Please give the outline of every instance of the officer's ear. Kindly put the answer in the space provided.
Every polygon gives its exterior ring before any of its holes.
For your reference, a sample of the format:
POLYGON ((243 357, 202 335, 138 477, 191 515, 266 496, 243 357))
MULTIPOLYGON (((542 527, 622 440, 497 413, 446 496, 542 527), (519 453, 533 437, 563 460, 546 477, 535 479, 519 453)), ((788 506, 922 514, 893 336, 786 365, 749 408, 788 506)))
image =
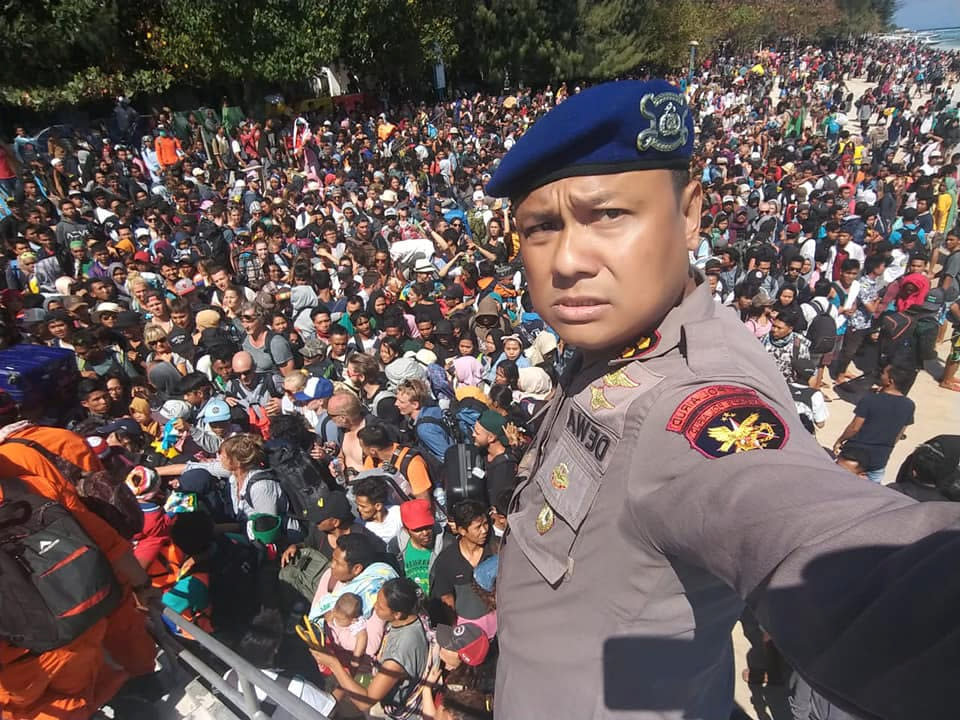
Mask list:
POLYGON ((703 198, 701 183, 697 180, 691 180, 680 193, 679 200, 679 208, 683 218, 685 239, 688 250, 696 251, 700 242, 701 214, 703 198))

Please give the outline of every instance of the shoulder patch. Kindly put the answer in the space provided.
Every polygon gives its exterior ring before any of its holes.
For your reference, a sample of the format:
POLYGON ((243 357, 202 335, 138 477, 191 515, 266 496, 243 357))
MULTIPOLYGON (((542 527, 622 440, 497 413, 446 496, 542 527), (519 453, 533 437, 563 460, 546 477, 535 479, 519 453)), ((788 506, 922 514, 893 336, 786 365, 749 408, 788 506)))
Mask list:
POLYGON ((706 457, 713 458, 754 450, 783 448, 789 437, 789 431, 781 416, 752 389, 733 385, 711 385, 697 390, 687 396, 673 412, 666 426, 668 431, 684 435, 692 447, 706 457))

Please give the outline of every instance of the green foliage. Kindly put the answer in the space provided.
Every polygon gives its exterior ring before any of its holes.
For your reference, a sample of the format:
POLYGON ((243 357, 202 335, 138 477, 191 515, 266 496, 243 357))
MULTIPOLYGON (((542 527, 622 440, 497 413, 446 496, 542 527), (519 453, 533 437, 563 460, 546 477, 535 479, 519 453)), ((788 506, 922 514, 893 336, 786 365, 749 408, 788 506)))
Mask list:
POLYGON ((375 88, 382 83, 398 87, 421 87, 427 80, 429 67, 441 57, 455 81, 476 80, 488 87, 519 83, 538 84, 570 77, 609 78, 627 74, 642 66, 685 67, 689 40, 699 40, 702 56, 722 42, 739 49, 784 36, 812 39, 882 30, 889 26, 898 0, 142 0, 0 0, 0 103, 45 108, 108 95, 163 91, 175 82, 267 84, 281 86, 306 79, 322 65, 340 63, 375 88))

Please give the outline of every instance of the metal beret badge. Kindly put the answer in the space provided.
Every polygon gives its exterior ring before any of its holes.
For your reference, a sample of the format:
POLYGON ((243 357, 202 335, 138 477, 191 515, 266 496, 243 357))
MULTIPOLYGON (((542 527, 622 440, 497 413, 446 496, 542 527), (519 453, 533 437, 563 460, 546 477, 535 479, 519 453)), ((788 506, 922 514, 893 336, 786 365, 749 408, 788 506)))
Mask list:
POLYGON ((640 103, 640 113, 650 121, 650 126, 637 135, 637 149, 642 152, 652 149, 662 152, 672 152, 686 143, 688 132, 685 121, 685 116, 688 110, 684 97, 671 91, 654 94, 647 94, 642 97, 640 103))

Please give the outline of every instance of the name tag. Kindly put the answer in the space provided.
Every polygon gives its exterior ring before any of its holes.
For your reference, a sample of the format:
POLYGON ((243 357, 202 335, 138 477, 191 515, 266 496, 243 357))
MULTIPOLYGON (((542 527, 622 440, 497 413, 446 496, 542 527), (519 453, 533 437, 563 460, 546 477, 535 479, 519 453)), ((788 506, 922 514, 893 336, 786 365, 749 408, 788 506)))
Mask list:
POLYGON ((590 416, 573 404, 569 406, 566 424, 566 431, 573 436, 578 443, 586 452, 600 463, 603 463, 617 443, 617 439, 613 438, 604 428, 592 420, 590 416))

